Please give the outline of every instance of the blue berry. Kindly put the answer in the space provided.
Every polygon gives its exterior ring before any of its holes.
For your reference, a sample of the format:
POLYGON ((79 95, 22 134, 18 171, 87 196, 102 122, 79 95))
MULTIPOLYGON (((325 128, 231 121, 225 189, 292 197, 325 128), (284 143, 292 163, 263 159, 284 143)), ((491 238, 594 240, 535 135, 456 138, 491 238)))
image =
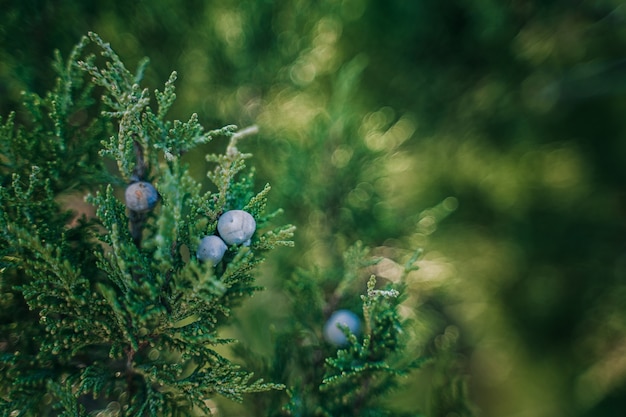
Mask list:
POLYGON ((152 210, 157 204, 159 197, 157 192, 154 186, 148 182, 143 181, 139 181, 130 184, 126 189, 125 194, 125 199, 126 205, 130 210, 141 213, 152 210))
POLYGON ((354 335, 360 331, 360 321, 357 315, 351 311, 342 309, 334 312, 327 321, 323 329, 324 338, 330 343, 337 346, 344 346, 347 344, 348 340, 339 325, 346 326, 354 335))
POLYGON ((218 231, 221 237, 228 245, 237 244, 245 244, 253 235, 256 229, 256 223, 252 215, 242 210, 231 210, 226 212, 219 218, 217 226, 218 231))
POLYGON ((214 265, 221 261, 227 249, 227 247, 223 240, 217 236, 213 235, 203 237, 201 240, 196 255, 198 260, 202 262, 209 261, 214 265))

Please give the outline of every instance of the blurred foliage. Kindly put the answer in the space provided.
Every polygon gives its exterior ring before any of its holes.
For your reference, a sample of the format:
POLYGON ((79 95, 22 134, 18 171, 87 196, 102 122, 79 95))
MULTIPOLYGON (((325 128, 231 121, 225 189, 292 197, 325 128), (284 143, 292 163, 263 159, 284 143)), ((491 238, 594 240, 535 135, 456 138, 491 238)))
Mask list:
MULTIPOLYGON (((414 1, 352 0, 238 1, 66 1, 5 0, 0 21, 0 115, 17 108, 22 89, 41 92, 50 87, 53 49, 67 51, 90 29, 112 43, 131 68, 144 56, 152 57, 145 79, 157 87, 176 69, 179 75, 173 117, 180 118, 196 110, 204 126, 260 124, 261 135, 248 143, 258 159, 258 183, 272 182, 276 207, 285 207, 288 222, 298 225, 297 249, 268 266, 264 283, 269 289, 247 313, 259 323, 280 319, 280 309, 265 310, 268 302, 281 304, 281 277, 289 276, 298 266, 339 270, 342 250, 359 238, 384 258, 376 273, 392 277, 401 261, 415 246, 427 249, 419 270, 409 276, 410 304, 418 310, 427 349, 445 349, 452 355, 448 365, 469 376, 470 395, 483 416, 617 416, 626 403, 626 280, 624 164, 626 149, 623 112, 626 107, 626 8, 620 0, 414 1)), ((263 344, 268 337, 252 324, 247 330, 251 342, 263 344)), ((445 405, 432 404, 433 415, 446 415, 445 405)), ((423 387, 418 378, 406 386, 423 387)), ((197 161, 198 176, 206 169, 197 161)), ((447 379, 445 370, 434 379, 447 379)))

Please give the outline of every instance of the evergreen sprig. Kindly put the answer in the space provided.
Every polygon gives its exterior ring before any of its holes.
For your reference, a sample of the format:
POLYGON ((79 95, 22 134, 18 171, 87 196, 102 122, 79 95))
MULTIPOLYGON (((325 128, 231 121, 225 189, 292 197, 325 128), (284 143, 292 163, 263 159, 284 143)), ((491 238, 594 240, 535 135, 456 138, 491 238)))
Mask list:
POLYGON ((23 94, 25 110, 23 124, 17 122, 15 113, 10 114, 5 120, 0 129, 2 139, 0 143, 0 185, 7 186, 12 175, 16 174, 23 178, 28 176, 33 166, 39 167, 44 178, 50 179, 50 185, 55 194, 65 191, 82 188, 94 182, 101 181, 107 176, 97 153, 99 146, 93 139, 103 135, 110 127, 105 119, 88 117, 96 104, 92 96, 93 85, 86 81, 76 61, 83 52, 87 42, 84 38, 71 52, 67 61, 63 61, 60 53, 56 52, 53 66, 58 75, 54 88, 43 97, 31 92, 23 94))
POLYGON ((376 279, 373 275, 367 283, 367 294, 362 296, 365 328, 362 340, 342 325, 342 330, 348 339, 348 347, 337 351, 336 357, 326 358, 326 372, 320 388, 322 392, 342 393, 331 398, 333 402, 327 403, 328 415, 344 415, 349 412, 353 415, 361 415, 361 410, 368 410, 372 414, 378 398, 396 386, 396 377, 403 376, 426 360, 420 357, 411 359, 403 357, 407 341, 402 339, 404 326, 398 312, 401 291, 390 286, 385 289, 376 289, 376 279))
POLYGON ((155 91, 157 111, 152 110, 149 90, 139 86, 147 60, 132 75, 108 44, 91 32, 74 50, 67 65, 54 64, 60 75, 56 87, 43 101, 31 94, 27 103, 32 115, 32 126, 17 126, 13 114, 2 126, 0 203, 1 249, 0 416, 60 415, 81 417, 99 410, 127 416, 211 414, 207 400, 217 395, 241 402, 245 394, 282 388, 280 384, 264 382, 218 353, 217 347, 232 341, 220 336, 220 329, 232 314, 232 309, 260 288, 254 282, 254 268, 263 261, 263 253, 275 247, 292 245, 293 227, 288 225, 265 231, 275 213, 265 214, 269 184, 255 195, 252 171, 246 175, 243 161, 251 156, 238 151, 234 144, 257 129, 238 131, 235 125, 205 132, 194 113, 187 122, 165 120, 167 112, 175 101, 174 72, 161 92, 155 91), (215 232, 220 214, 234 208, 248 210, 256 220, 258 228, 249 246, 232 245, 218 266, 199 262, 194 255, 201 237, 215 232), (208 157, 217 165, 209 174, 218 189, 201 193, 201 184, 189 175, 188 167, 179 158, 191 148, 221 136, 231 138, 225 154, 208 157), (96 207, 96 217, 70 223, 71 215, 55 201, 66 180, 98 190, 86 200, 96 207), (155 181, 161 204, 151 213, 135 213, 118 199, 118 185, 143 180, 155 181), (98 141, 93 129, 82 129, 85 141, 74 140, 73 116, 95 102, 89 94, 96 85, 104 92, 100 102, 108 109, 98 114, 86 126, 115 126, 108 140, 98 141), (116 162, 121 180, 106 172, 100 160, 92 166, 105 173, 79 166, 74 173, 63 164, 83 151, 89 156, 112 157, 116 162), (99 49, 103 62, 84 50, 92 45, 99 49), (25 148, 22 158, 12 158, 25 148), (90 74, 91 82, 85 82, 84 74, 90 74))
MULTIPOLYGON (((375 276, 364 276, 381 259, 370 255, 369 249, 358 242, 346 251, 340 279, 336 279, 328 270, 299 271, 285 286, 292 301, 290 313, 294 316, 287 330, 276 334, 274 361, 260 360, 244 350, 239 351, 242 356, 253 359, 260 372, 288 385, 287 400, 282 412, 271 415, 310 416, 419 416, 419 411, 406 413, 381 402, 398 384, 399 380, 429 360, 409 345, 410 325, 399 313, 404 297, 404 274, 400 282, 379 288, 375 276), (334 341, 325 339, 323 332, 324 324, 337 309, 358 310, 362 311, 363 330, 352 333, 346 326, 340 326, 348 341, 345 346, 337 346, 334 341), (366 284, 366 295, 360 295, 355 289, 366 284)), ((419 251, 404 265, 407 271, 415 269, 419 251)), ((281 403, 277 397, 266 401, 272 404, 281 403)))

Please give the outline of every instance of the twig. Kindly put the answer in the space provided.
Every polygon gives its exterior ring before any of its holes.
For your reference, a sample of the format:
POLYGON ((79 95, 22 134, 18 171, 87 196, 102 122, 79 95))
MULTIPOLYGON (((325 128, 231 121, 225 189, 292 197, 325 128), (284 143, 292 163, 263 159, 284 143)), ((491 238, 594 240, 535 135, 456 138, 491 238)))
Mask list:
POLYGON ((143 149, 140 142, 135 138, 133 140, 133 149, 135 153, 136 161, 136 165, 131 176, 131 182, 140 181, 144 179, 147 171, 147 165, 145 162, 144 156, 143 149))
POLYGON ((229 157, 233 157, 239 153, 238 149, 236 147, 237 142, 241 139, 250 136, 257 134, 259 131, 258 125, 252 125, 248 127, 240 130, 236 132, 231 136, 230 141, 226 149, 226 153, 229 157))

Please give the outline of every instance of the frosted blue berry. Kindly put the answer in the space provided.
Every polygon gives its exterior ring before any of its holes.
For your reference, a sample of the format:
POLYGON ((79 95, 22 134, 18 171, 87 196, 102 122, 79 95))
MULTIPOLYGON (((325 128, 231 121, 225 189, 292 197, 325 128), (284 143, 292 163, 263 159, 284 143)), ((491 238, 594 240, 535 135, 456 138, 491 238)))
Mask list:
POLYGON ((223 240, 217 236, 213 235, 203 237, 201 240, 199 246, 197 250, 197 259, 203 262, 208 261, 215 265, 221 261, 227 249, 227 247, 223 240))
POLYGON ((152 210, 157 204, 159 197, 157 192, 153 185, 148 182, 142 181, 131 183, 126 189, 125 194, 125 202, 127 207, 131 210, 137 212, 146 212, 152 210))
POLYGON ((360 331, 361 324, 358 316, 351 311, 342 309, 334 312, 327 321, 323 329, 324 338, 330 343, 337 346, 344 346, 347 344, 348 340, 339 325, 347 326, 351 333, 356 334, 360 331))
POLYGON ((241 210, 231 210, 226 212, 219 218, 217 226, 218 231, 222 239, 229 245, 246 243, 253 235, 256 229, 256 223, 253 217, 248 212, 241 210))

